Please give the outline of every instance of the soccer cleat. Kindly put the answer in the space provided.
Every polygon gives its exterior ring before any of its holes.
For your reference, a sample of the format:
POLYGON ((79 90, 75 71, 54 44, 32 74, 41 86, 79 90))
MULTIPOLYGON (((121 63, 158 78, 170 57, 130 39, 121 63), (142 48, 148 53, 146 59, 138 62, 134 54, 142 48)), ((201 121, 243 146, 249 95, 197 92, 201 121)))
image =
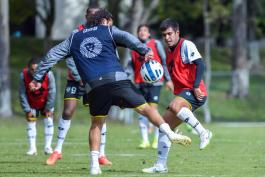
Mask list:
POLYGON ((53 152, 52 148, 50 147, 46 147, 44 150, 44 154, 47 155, 54 153, 53 152))
POLYGON ((55 165, 56 161, 61 159, 62 157, 62 156, 58 151, 54 151, 46 161, 46 165, 55 165))
POLYGON ((98 167, 99 168, 93 167, 90 169, 90 175, 98 175, 102 173, 100 168, 98 167))
POLYGON ((29 149, 26 154, 32 156, 38 155, 37 154, 37 150, 35 149, 29 149))
POLYGON ((152 144, 152 148, 155 149, 157 149, 158 145, 158 140, 159 139, 155 138, 152 144))
POLYGON ((160 164, 155 164, 153 167, 142 169, 142 172, 145 173, 150 173, 148 174, 157 173, 167 173, 168 171, 167 167, 164 166, 160 164))
POLYGON ((188 146, 191 145, 191 139, 188 137, 187 136, 176 133, 172 133, 174 134, 171 134, 168 136, 170 140, 173 144, 180 144, 184 146, 188 146))
POLYGON ((138 148, 143 149, 149 148, 150 147, 150 143, 148 142, 142 142, 138 147, 138 148))
POLYGON ((100 165, 112 165, 112 162, 108 160, 106 156, 100 156, 98 159, 100 165))
POLYGON ((202 134, 201 132, 200 138, 201 142, 200 143, 200 150, 202 150, 206 148, 209 144, 210 142, 211 137, 212 139, 212 132, 208 130, 204 131, 202 134))

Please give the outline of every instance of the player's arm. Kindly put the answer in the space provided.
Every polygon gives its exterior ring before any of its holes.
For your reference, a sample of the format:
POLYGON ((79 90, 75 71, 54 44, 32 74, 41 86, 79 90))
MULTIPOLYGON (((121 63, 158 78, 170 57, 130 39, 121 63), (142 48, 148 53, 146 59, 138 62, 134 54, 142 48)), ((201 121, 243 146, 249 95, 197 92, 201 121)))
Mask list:
POLYGON ((34 80, 37 81, 41 81, 44 75, 59 61, 68 57, 70 53, 70 48, 72 36, 62 42, 51 49, 49 51, 44 58, 42 58, 40 63, 38 67, 33 76, 34 80))
POLYGON ((31 108, 27 99, 26 90, 26 88, 24 82, 24 77, 23 73, 20 73, 19 88, 19 94, 20 104, 24 112, 27 113, 31 112, 31 108))
POLYGON ((193 87, 195 95, 198 100, 202 100, 205 95, 202 92, 199 87, 201 80, 202 80, 205 67, 202 57, 196 47, 194 43, 190 41, 183 41, 185 42, 183 47, 185 57, 184 57, 188 62, 188 63, 197 65, 196 66, 196 71, 195 80, 193 84, 193 87))
POLYGON ((129 33, 125 31, 123 31, 114 26, 112 26, 111 29, 114 42, 122 46, 125 46, 130 49, 133 50, 137 51, 139 54, 144 55, 145 55, 151 51, 151 49, 150 49, 144 44, 136 37, 129 33))
POLYGON ((55 103, 56 91, 56 87, 54 75, 52 71, 50 71, 46 74, 48 74, 49 81, 48 94, 47 101, 45 107, 45 113, 49 114, 46 116, 51 116, 51 114, 52 114, 55 103))
POLYGON ((66 64, 68 68, 68 70, 69 68, 75 81, 81 81, 81 78, 77 70, 76 66, 72 57, 70 57, 66 59, 66 64))

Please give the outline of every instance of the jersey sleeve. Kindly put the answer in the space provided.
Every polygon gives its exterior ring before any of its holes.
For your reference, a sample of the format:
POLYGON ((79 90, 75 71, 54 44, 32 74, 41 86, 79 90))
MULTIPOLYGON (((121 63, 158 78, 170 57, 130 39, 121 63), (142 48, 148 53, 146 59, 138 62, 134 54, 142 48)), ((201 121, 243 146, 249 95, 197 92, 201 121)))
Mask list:
POLYGON ((191 64, 194 60, 201 58, 202 58, 201 54, 200 54, 195 45, 193 42, 186 40, 185 40, 182 45, 181 48, 181 57, 183 61, 184 64, 189 64, 187 63, 191 64))
POLYGON ((48 73, 49 83, 48 94, 47 101, 45 107, 45 109, 50 111, 53 110, 55 102, 56 92, 56 88, 55 79, 52 71, 49 71, 48 73))
POLYGON ((75 81, 81 81, 81 78, 77 70, 76 66, 72 57, 70 57, 66 59, 66 64, 69 70, 70 70, 75 81))
POLYGON ((24 112, 30 112, 31 110, 31 108, 27 99, 26 90, 26 88, 24 82, 24 78, 23 73, 20 73, 19 88, 19 94, 20 104, 24 112))

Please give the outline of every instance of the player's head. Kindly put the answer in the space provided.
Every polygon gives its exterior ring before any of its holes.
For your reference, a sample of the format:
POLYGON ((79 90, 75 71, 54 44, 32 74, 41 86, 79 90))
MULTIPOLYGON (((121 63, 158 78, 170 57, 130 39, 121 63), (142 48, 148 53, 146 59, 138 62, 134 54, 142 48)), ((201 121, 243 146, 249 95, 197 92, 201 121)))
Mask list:
POLYGON ((92 24, 94 15, 97 10, 99 10, 99 8, 94 7, 92 8, 87 8, 85 18, 86 16, 87 24, 90 25, 92 24))
POLYGON ((172 47, 176 45, 179 39, 179 25, 177 21, 173 19, 169 18, 163 20, 160 25, 160 31, 161 31, 166 44, 170 47, 172 47))
POLYGON ((139 26, 138 26, 137 30, 137 34, 139 39, 144 42, 149 39, 150 39, 150 35, 151 37, 149 26, 147 24, 143 24, 139 26))
POLYGON ((110 12, 105 9, 101 8, 99 8, 95 13, 93 17, 93 20, 92 25, 96 25, 94 26, 100 25, 104 25, 111 26, 113 24, 112 15, 110 12))
POLYGON ((41 60, 37 57, 33 57, 28 61, 28 65, 27 65, 29 70, 32 75, 33 75, 33 74, 36 70, 40 61, 41 60))

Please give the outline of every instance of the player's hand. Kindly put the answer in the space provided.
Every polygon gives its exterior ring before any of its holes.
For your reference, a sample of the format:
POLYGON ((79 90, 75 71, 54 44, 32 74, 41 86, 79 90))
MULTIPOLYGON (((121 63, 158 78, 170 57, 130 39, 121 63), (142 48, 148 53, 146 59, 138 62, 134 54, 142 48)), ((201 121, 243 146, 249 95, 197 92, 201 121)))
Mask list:
POLYGON ((203 99, 205 95, 204 94, 200 89, 201 88, 194 88, 194 91, 193 89, 195 97, 200 101, 203 100, 203 99))
POLYGON ((45 117, 52 117, 53 116, 53 112, 48 110, 44 110, 44 113, 45 117))
POLYGON ((154 54, 152 50, 149 51, 149 52, 145 54, 145 61, 147 61, 154 58, 154 54))
POLYGON ((171 81, 167 81, 166 84, 166 89, 171 90, 169 91, 174 92, 174 86, 172 81, 170 80, 171 81))
POLYGON ((29 84, 29 88, 32 92, 33 91, 37 90, 41 88, 41 83, 34 80, 32 80, 29 84))
POLYGON ((31 111, 30 112, 26 112, 26 118, 28 119, 33 117, 33 115, 31 111))

